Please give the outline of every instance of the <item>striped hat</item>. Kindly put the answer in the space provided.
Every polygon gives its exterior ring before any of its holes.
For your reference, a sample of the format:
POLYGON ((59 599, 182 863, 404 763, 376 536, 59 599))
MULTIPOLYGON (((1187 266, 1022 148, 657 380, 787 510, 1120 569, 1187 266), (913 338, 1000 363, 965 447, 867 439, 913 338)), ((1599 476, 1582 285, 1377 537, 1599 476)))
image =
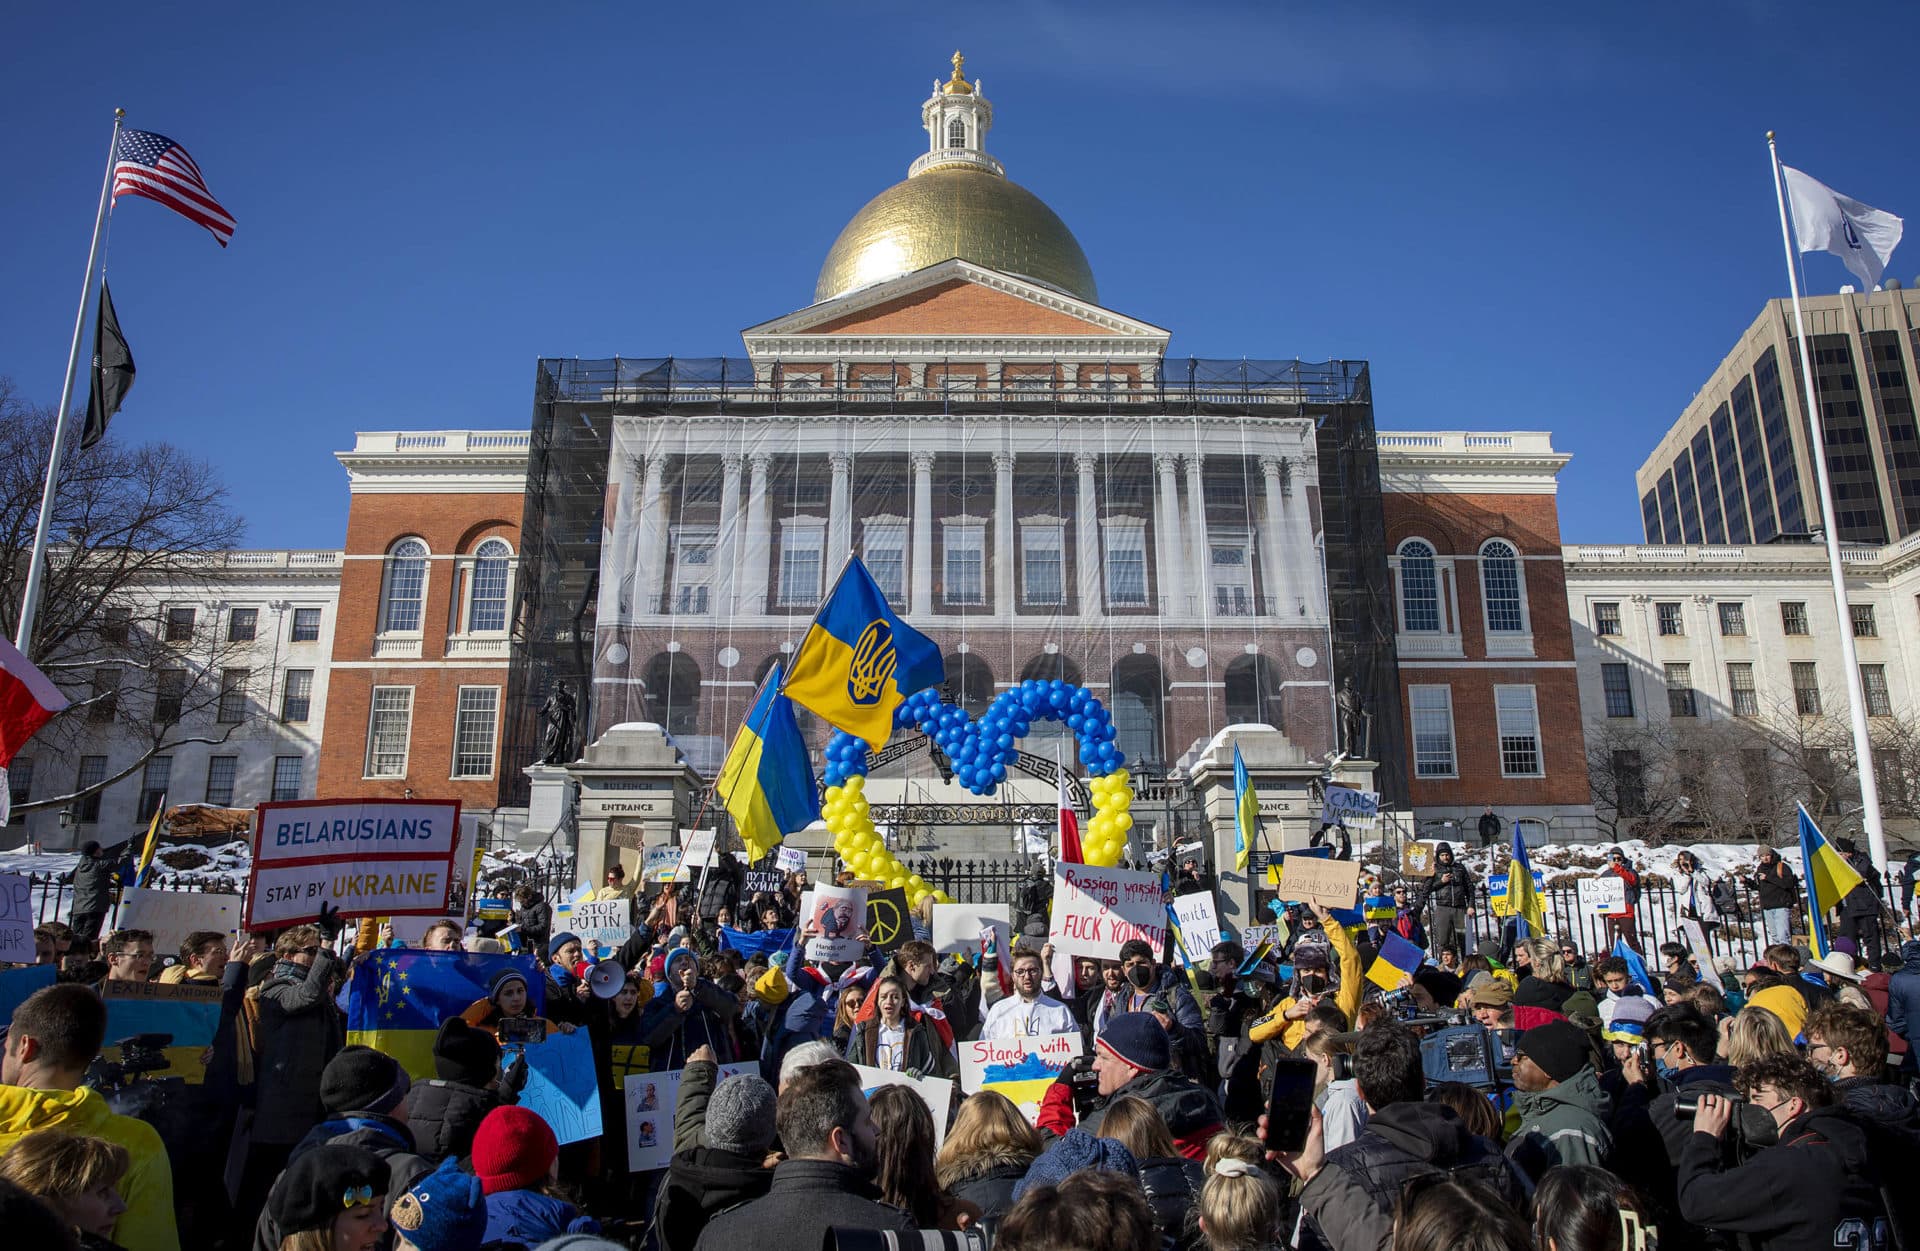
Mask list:
POLYGON ((1644 1040, 1645 1026, 1655 1010, 1654 1005, 1641 995, 1619 999, 1614 1003, 1611 1017, 1603 1032, 1603 1037, 1609 1041, 1638 1045, 1644 1040))

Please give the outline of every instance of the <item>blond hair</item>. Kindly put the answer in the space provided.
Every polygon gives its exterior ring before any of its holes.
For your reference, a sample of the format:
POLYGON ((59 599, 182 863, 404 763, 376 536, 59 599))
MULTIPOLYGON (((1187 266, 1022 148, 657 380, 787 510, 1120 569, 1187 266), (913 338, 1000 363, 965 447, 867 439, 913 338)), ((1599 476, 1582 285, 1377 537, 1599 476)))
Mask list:
MULTIPOLYGON (((1229 1129, 1218 1132, 1208 1141, 1203 1166, 1210 1175, 1221 1160, 1229 1158, 1240 1159, 1258 1166, 1264 1158, 1264 1146, 1259 1139, 1244 1133, 1239 1133, 1229 1129)), ((1317 1039, 1325 1034, 1316 1034, 1317 1039)))
POLYGON ((69 1198, 100 1187, 117 1185, 130 1167, 130 1154, 124 1147, 102 1138, 64 1133, 56 1130, 42 1130, 22 1136, 0 1160, 0 1177, 41 1198, 69 1198))
POLYGON ((989 1089, 966 1098, 934 1161, 938 1183, 945 1189, 980 1172, 982 1162, 1015 1162, 1022 1157, 1029 1161, 1040 1154, 1044 1140, 1019 1111, 1018 1107, 1004 1095, 989 1089))
POLYGON ((278 1251, 333 1251, 333 1239, 331 1221, 326 1228, 315 1230, 306 1230, 284 1236, 279 1245, 278 1251))
POLYGON ((274 949, 276 956, 284 959, 300 952, 307 947, 320 944, 322 936, 318 927, 314 925, 300 925, 291 928, 281 933, 275 942, 274 949))
POLYGON ((1748 1005, 1731 1018, 1727 1040, 1721 1055, 1721 1062, 1741 1068, 1767 1056, 1798 1054, 1791 1037, 1780 1017, 1763 1007, 1748 1005))
POLYGON ((1179 1153, 1169 1128, 1160 1112, 1148 1101, 1137 1096, 1125 1095, 1111 1101, 1100 1121, 1097 1136, 1119 1142, 1140 1162, 1173 1157, 1179 1153))
POLYGON ((1531 971, 1534 976, 1549 982, 1565 983, 1569 981, 1564 958, 1555 942, 1547 938, 1535 936, 1524 939, 1522 943, 1529 955, 1531 971))
POLYGON ((1198 1214, 1204 1236, 1211 1251, 1262 1251, 1275 1245, 1280 1236, 1282 1191, 1260 1164, 1260 1143, 1247 1137, 1223 1132, 1208 1143, 1207 1177, 1198 1199, 1198 1214))

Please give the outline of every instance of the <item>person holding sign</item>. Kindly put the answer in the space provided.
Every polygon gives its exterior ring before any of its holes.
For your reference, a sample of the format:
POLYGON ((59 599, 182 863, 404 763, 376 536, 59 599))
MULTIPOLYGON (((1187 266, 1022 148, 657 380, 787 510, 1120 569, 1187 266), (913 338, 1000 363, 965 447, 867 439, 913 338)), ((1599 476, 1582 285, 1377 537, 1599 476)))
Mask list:
POLYGON ((875 983, 868 997, 874 1008, 873 1014, 856 1025, 849 1039, 845 1057, 853 1064, 908 1074, 913 1077, 958 1077, 958 1064, 927 1014, 912 1006, 906 985, 897 977, 884 976, 875 983))
POLYGON ((334 981, 345 971, 330 945, 346 928, 337 908, 322 903, 319 925, 299 925, 283 931, 275 942, 273 971, 253 995, 258 1000, 257 1065, 251 1152, 247 1162, 252 1187, 242 1186, 242 1210, 251 1210, 244 1197, 252 1191, 256 1208, 296 1145, 318 1121, 319 1104, 317 1094, 323 1069, 345 1042, 343 1021, 332 1000, 334 981))
POLYGON ((1325 904, 1312 903, 1312 913, 1320 922, 1339 961, 1338 981, 1329 982, 1324 966, 1316 970, 1309 969, 1296 950, 1296 975, 1294 993, 1284 999, 1249 1029, 1251 1042, 1262 1044, 1278 1036, 1285 1050, 1296 1051, 1306 1037, 1306 1020, 1316 1006, 1331 990, 1350 1027, 1358 1012, 1365 985, 1360 956, 1351 936, 1344 926, 1335 921, 1325 904))
POLYGON ((1045 965, 1042 954, 1027 948, 1016 948, 1012 956, 1011 975, 1014 994, 999 999, 989 1007, 981 1033, 982 1038, 1015 1038, 1076 1032, 1078 1025, 1071 1011, 1061 1002, 1042 993, 1045 965))

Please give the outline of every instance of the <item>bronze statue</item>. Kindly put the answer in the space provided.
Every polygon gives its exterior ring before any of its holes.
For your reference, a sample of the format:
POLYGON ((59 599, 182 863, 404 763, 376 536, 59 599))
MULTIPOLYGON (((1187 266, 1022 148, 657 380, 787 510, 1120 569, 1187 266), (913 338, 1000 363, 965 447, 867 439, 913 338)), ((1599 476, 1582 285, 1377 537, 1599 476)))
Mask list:
POLYGON ((1338 747, 1342 755, 1351 758, 1364 758, 1368 747, 1367 722, 1371 719, 1365 708, 1365 699, 1356 689, 1352 675, 1348 674, 1343 678, 1336 698, 1338 747))
POLYGON ((541 716, 544 724, 540 765, 562 765, 571 758, 572 750, 575 709, 574 699, 565 685, 557 683, 541 707, 541 716))

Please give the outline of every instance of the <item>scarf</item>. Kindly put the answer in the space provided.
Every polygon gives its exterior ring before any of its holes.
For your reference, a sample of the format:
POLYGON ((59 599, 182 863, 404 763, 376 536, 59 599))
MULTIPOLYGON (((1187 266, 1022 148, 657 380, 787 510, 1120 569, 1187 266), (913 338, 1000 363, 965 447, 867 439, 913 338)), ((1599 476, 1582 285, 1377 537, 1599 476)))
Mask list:
POLYGON ((270 980, 282 979, 294 981, 304 981, 309 972, 309 967, 289 960, 281 959, 276 961, 270 980))

